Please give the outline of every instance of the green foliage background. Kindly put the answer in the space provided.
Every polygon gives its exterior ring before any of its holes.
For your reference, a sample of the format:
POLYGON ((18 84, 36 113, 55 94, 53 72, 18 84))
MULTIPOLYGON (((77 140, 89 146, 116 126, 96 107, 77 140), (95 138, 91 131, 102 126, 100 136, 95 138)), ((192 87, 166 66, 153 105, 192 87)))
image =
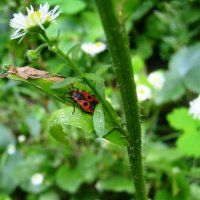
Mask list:
MULTIPOLYGON (((189 102, 200 93, 199 80, 200 70, 200 45, 199 41, 200 23, 199 1, 179 0, 161 1, 151 0, 147 1, 135 0, 125 0, 122 8, 119 1, 115 0, 122 12, 122 16, 126 21, 126 27, 129 38, 134 71, 139 78, 140 83, 149 85, 147 75, 151 72, 158 69, 163 71, 166 79, 163 89, 158 91, 152 88, 152 99, 141 103, 141 115, 143 124, 144 155, 145 175, 149 197, 154 200, 200 200, 200 181, 199 176, 200 136, 199 129, 200 121, 194 119, 188 114, 189 102)), ((66 105, 30 86, 25 83, 12 80, 0 79, 0 200, 37 200, 57 200, 61 199, 80 200, 107 200, 134 199, 134 188, 130 177, 129 164, 125 147, 117 145, 102 139, 102 132, 96 128, 97 139, 89 122, 93 116, 84 113, 85 117, 81 123, 86 125, 77 129, 73 121, 70 127, 69 121, 67 126, 59 126, 60 120, 69 120, 67 114, 72 112, 73 108, 70 103, 66 105), (42 173, 45 181, 40 185, 32 185, 30 179, 36 173, 42 173), (67 133, 65 144, 58 143, 51 135, 63 141, 63 135, 57 135, 58 129, 63 129, 59 132, 67 133), (15 144, 16 150, 14 154, 8 154, 7 149, 9 144, 15 144), (27 139, 22 143, 17 140, 19 135, 24 135, 27 139)), ((27 65, 48 71, 53 75, 59 74, 69 78, 77 75, 63 62, 44 49, 37 61, 30 63, 24 53, 29 49, 33 49, 42 43, 42 39, 33 35, 26 36, 19 45, 16 40, 9 40, 12 31, 8 24, 14 12, 25 11, 25 7, 31 4, 35 6, 47 2, 42 0, 26 1, 10 0, 1 0, 0 5, 0 49, 1 75, 3 71, 3 64, 12 64, 19 67, 27 65)), ((49 0, 50 6, 59 5, 62 12, 58 20, 47 29, 47 33, 54 42, 65 52, 78 43, 101 41, 106 41, 94 1, 90 0, 49 0)), ((108 50, 93 57, 80 52, 79 63, 82 71, 88 73, 95 73, 106 81, 105 94, 119 115, 123 118, 123 111, 121 107, 120 98, 115 77, 111 67, 111 62, 108 50)), ((76 106, 75 116, 82 115, 81 110, 76 106)), ((93 117, 94 121, 99 119, 100 113, 93 117)), ((108 140, 114 141, 115 137, 108 140)))

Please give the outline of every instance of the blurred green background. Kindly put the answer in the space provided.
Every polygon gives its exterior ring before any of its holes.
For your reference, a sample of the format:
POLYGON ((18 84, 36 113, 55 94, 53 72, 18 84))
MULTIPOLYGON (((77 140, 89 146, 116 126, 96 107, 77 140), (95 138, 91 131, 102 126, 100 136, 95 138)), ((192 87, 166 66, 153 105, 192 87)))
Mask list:
MULTIPOLYGON (((152 93, 147 100, 141 102, 141 115, 143 127, 145 177, 149 196, 153 200, 200 200, 200 134, 199 130, 200 121, 189 115, 189 102, 200 94, 200 45, 199 41, 200 31, 200 0, 174 0, 164 1, 150 0, 146 1, 138 0, 124 0, 122 4, 122 16, 126 23, 126 29, 129 37, 132 60, 137 85, 146 85, 152 93), (149 74, 157 70, 161 71, 166 79, 162 89, 155 89, 148 81, 149 74)), ((54 140, 48 133, 48 119, 50 114, 58 109, 67 106, 24 83, 12 80, 0 79, 0 200, 131 200, 135 199, 134 187, 130 176, 129 164, 125 147, 113 144, 105 140, 87 137, 78 130, 72 127, 68 127, 70 141, 67 145, 63 145, 54 140)), ((29 65, 38 69, 48 71, 53 75, 59 74, 68 77, 75 76, 74 72, 69 68, 58 58, 45 49, 41 53, 40 57, 37 61, 30 63, 26 56, 26 50, 35 48, 42 43, 42 39, 34 35, 28 35, 18 44, 18 40, 10 40, 10 36, 13 31, 9 26, 9 22, 14 13, 21 11, 25 12, 25 7, 31 4, 35 7, 46 2, 42 0, 1 0, 0 5, 0 71, 3 75, 3 64, 12 64, 19 67, 29 65)), ((46 31, 52 41, 56 42, 61 49, 66 52, 77 43, 94 42, 100 41, 106 43, 104 32, 93 0, 49 0, 50 6, 60 5, 61 14, 56 21, 46 31)), ((83 72, 96 73, 104 79, 106 84, 105 92, 107 98, 123 119, 123 113, 115 75, 111 67, 111 59, 107 50, 92 57, 84 52, 80 52, 79 63, 83 72)))

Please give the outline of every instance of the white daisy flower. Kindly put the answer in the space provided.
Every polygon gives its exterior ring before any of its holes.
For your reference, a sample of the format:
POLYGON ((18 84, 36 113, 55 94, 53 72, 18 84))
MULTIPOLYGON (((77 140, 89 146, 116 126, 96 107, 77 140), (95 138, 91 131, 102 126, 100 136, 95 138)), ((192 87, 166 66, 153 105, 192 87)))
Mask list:
POLYGON ((102 42, 97 42, 95 43, 84 43, 81 45, 81 49, 86 53, 92 56, 96 56, 95 55, 104 51, 105 51, 106 47, 106 44, 102 42))
POLYGON ((32 30, 32 31, 37 27, 41 28, 43 30, 48 27, 48 25, 58 17, 60 13, 59 8, 59 6, 54 7, 54 9, 50 10, 49 11, 50 5, 47 3, 46 3, 43 5, 40 4, 39 10, 35 11, 31 4, 29 8, 28 6, 26 9, 27 11, 27 15, 25 15, 20 12, 13 15, 14 16, 10 21, 10 26, 15 29, 18 29, 11 35, 11 39, 21 38, 22 40, 27 33, 27 32, 32 30))
POLYGON ((102 192, 103 190, 101 182, 97 182, 95 185, 95 188, 98 190, 96 191, 102 192))
POLYGON ((190 105, 189 110, 189 114, 193 116, 194 119, 200 119, 200 94, 198 97, 193 100, 189 102, 189 107, 190 105))
POLYGON ((148 75, 148 80, 151 85, 156 89, 162 89, 163 85, 165 81, 165 78, 162 72, 158 71, 154 71, 156 72, 153 72, 148 75))
POLYGON ((9 155, 13 155, 16 151, 16 146, 13 144, 9 144, 7 148, 7 152, 9 155))
POLYGON ((19 141, 17 142, 23 143, 26 139, 27 138, 23 135, 19 135, 17 139, 19 141))
POLYGON ((37 174, 33 174, 31 177, 31 183, 36 186, 39 185, 41 185, 43 182, 44 178, 43 174, 39 173, 35 173, 37 174))
POLYGON ((144 85, 138 85, 136 89, 137 93, 137 96, 139 101, 144 101, 151 98, 151 90, 148 86, 144 85))

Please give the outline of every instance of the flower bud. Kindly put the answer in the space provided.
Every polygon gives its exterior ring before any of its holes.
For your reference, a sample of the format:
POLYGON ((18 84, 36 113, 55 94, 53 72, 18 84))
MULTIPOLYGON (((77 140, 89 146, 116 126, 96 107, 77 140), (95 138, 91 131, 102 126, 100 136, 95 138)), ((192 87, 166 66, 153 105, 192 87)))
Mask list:
POLYGON ((32 62, 37 61, 39 57, 39 53, 37 51, 33 50, 28 50, 26 53, 26 55, 29 61, 32 62))
POLYGON ((32 62, 37 61, 39 58, 40 54, 43 49, 43 48, 49 46, 45 43, 39 46, 39 47, 34 50, 28 50, 26 53, 26 55, 29 61, 32 62))

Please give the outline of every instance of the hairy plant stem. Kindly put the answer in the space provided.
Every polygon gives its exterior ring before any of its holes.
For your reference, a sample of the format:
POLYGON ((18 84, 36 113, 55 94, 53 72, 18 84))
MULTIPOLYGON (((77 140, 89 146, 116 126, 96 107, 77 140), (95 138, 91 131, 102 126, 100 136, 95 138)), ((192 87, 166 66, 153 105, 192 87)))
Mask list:
POLYGON ((140 119, 138 102, 136 92, 136 88, 134 80, 134 76, 132 68, 131 59, 128 44, 128 39, 123 26, 120 23, 116 15, 114 6, 112 0, 96 0, 97 7, 100 14, 101 19, 107 39, 108 44, 111 55, 114 65, 114 69, 116 73, 122 98, 125 113, 127 130, 129 135, 128 136, 129 145, 128 148, 128 152, 130 163, 130 167, 132 172, 137 196, 138 200, 147 200, 147 198, 143 174, 142 153, 141 125, 140 119))
POLYGON ((54 52, 67 63, 69 64, 69 65, 82 79, 90 88, 93 92, 96 98, 102 103, 105 108, 106 111, 109 115, 116 127, 115 128, 120 131, 121 134, 126 138, 127 138, 127 132, 122 126, 118 120, 116 120, 116 118, 113 114, 109 106, 108 107, 108 102, 100 95, 96 88, 92 85, 90 80, 86 77, 85 76, 76 65, 69 57, 69 56, 62 51, 56 46, 52 45, 45 31, 42 31, 41 34, 49 46, 50 50, 54 52))

